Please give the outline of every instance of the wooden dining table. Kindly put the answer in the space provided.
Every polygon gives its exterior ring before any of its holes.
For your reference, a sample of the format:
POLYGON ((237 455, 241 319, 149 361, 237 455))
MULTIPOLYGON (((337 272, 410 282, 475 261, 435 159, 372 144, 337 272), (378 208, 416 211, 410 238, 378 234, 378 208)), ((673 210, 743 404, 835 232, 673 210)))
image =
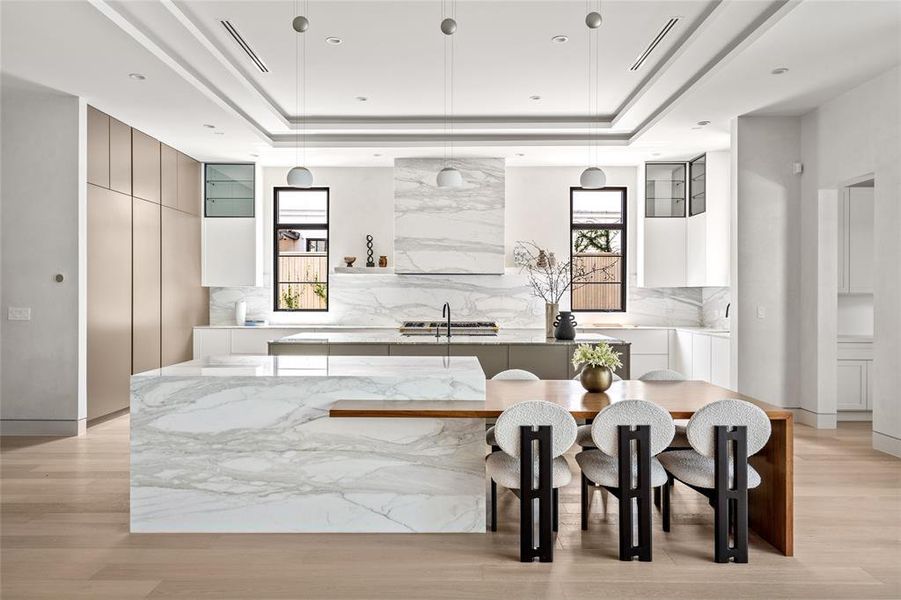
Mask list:
POLYGON ((544 400, 563 406, 577 419, 592 419, 609 404, 626 399, 640 399, 652 402, 666 409, 674 419, 687 419, 706 404, 723 398, 737 398, 759 406, 769 417, 772 429, 771 436, 763 449, 748 460, 762 477, 761 485, 749 491, 749 526, 762 538, 786 556, 793 556, 793 415, 791 411, 777 407, 728 389, 702 381, 659 382, 645 382, 634 380, 616 381, 605 393, 587 393, 578 381, 569 380, 499 381, 488 380, 485 401, 391 400, 339 400, 330 408, 329 417, 406 418, 496 418, 506 409, 519 402, 530 400, 544 400))

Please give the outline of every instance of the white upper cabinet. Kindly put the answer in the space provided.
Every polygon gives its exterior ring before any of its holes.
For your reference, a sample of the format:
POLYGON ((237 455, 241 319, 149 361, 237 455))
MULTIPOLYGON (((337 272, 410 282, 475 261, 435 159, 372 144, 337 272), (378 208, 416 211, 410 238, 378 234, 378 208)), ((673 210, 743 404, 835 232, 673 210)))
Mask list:
POLYGON ((204 193, 202 275, 202 285, 209 287, 262 286, 263 259, 262 200, 262 173, 258 166, 250 164, 206 164, 204 170, 204 193))
POLYGON ((640 222, 641 258, 639 262, 639 284, 643 287, 693 287, 726 286, 730 285, 730 156, 728 151, 707 152, 687 163, 645 164, 644 215, 640 222))
POLYGON ((838 281, 840 293, 873 293, 874 235, 874 187, 852 187, 845 189, 839 205, 838 281))

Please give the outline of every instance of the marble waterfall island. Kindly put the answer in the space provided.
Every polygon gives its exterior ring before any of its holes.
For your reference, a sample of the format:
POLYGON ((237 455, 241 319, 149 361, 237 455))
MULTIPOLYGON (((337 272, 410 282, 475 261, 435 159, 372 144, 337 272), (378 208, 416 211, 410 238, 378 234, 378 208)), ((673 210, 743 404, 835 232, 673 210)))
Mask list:
POLYGON ((485 532, 484 419, 329 419, 328 408, 339 399, 373 400, 410 399, 485 401, 485 375, 476 358, 471 357, 233 356, 200 359, 131 376, 131 532, 485 532))

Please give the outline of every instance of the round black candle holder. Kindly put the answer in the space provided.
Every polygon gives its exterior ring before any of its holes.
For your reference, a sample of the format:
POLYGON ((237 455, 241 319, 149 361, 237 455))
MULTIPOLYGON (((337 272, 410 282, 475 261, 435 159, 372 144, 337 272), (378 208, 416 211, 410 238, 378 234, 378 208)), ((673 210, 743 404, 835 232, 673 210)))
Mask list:
POLYGON ((373 239, 372 235, 367 235, 366 238, 367 254, 367 258, 366 267, 374 267, 375 265, 373 258, 373 239))

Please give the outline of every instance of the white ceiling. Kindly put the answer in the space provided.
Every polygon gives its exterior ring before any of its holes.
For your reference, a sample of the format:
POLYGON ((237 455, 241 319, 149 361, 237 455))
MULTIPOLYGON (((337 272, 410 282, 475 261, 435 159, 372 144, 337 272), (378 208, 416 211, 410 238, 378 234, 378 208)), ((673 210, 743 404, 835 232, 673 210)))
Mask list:
MULTIPOLYGON (((441 1, 376 2, 308 2, 309 31, 300 37, 289 27, 295 3, 282 1, 159 0, 34 2, 2 1, 2 72, 86 98, 89 103, 202 160, 254 160, 274 166, 295 163, 295 40, 305 40, 307 70, 305 163, 312 165, 390 165, 394 156, 440 156, 443 152, 443 36, 439 31, 441 1), (266 64, 270 73, 260 73, 220 24, 228 18, 266 64), (144 82, 127 78, 132 71, 147 75, 144 82), (342 38, 341 46, 326 44, 328 35, 342 38)), ((601 141, 597 162, 613 166, 687 155, 729 146, 729 120, 740 114, 802 114, 827 99, 891 67, 901 59, 901 2, 663 1, 602 3, 605 22, 598 32, 600 75, 596 127, 589 129, 585 1, 478 1, 456 3, 454 144, 456 155, 507 156, 509 164, 581 165, 589 160, 588 140, 592 129, 601 141), (640 71, 630 72, 629 67, 671 15, 681 19, 640 71), (550 38, 561 33, 570 37, 567 44, 554 44, 550 38), (783 65, 791 71, 775 77, 769 71, 783 65)))

